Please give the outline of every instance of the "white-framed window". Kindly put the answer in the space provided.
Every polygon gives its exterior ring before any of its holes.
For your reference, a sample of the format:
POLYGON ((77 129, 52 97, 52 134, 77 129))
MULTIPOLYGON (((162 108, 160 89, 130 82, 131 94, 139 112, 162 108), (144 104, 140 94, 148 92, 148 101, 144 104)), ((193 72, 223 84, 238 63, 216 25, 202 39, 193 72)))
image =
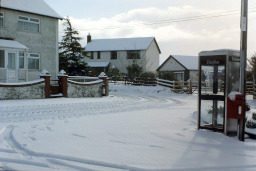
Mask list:
POLYGON ((37 53, 30 53, 28 57, 28 69, 37 70, 41 69, 40 68, 39 65, 40 67, 40 55, 37 53))
POLYGON ((0 12, 0 27, 3 27, 4 25, 4 13, 2 12, 0 12))
POLYGON ((19 53, 19 67, 20 69, 24 69, 24 64, 25 60, 24 56, 26 55, 24 55, 25 53, 21 51, 19 53))
POLYGON ((0 50, 0 68, 5 68, 5 51, 4 50, 0 50))
POLYGON ((40 20, 36 18, 34 18, 23 16, 19 16, 18 19, 18 29, 23 30, 35 32, 39 32, 40 31, 39 27, 40 29, 40 20))

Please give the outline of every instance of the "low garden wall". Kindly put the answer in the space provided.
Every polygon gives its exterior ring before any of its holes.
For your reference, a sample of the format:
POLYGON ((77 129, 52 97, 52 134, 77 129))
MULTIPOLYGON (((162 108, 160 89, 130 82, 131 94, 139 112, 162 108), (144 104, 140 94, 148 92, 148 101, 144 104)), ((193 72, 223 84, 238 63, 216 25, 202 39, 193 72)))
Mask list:
POLYGON ((45 98, 45 80, 43 79, 33 81, 20 83, 0 83, 0 100, 21 99, 38 99, 45 98))
POLYGON ((99 80, 87 82, 77 82, 69 80, 68 81, 68 86, 67 93, 68 97, 74 98, 87 97, 102 97, 103 92, 102 89, 103 91, 102 85, 103 87, 103 80, 99 80))
POLYGON ((72 98, 89 97, 97 97, 108 96, 109 89, 108 86, 108 79, 104 72, 98 77, 80 77, 78 76, 70 78, 76 80, 69 80, 67 76, 64 71, 59 72, 58 79, 53 80, 59 83, 55 85, 51 85, 51 75, 44 69, 40 76, 41 79, 33 81, 20 83, 0 83, 0 100, 19 99, 36 99, 56 97, 68 97, 72 98))

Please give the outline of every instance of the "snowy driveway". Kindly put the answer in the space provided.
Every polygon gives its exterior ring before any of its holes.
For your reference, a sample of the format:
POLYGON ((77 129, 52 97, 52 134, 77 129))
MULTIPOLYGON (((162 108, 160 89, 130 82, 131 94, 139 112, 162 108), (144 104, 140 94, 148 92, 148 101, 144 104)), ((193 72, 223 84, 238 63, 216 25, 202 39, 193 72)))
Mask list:
POLYGON ((256 143, 252 139, 245 142, 240 142, 235 138, 227 137, 221 134, 200 130, 196 130, 197 95, 190 95, 172 94, 168 89, 161 87, 140 87, 117 85, 111 85, 110 97, 100 98, 87 98, 75 99, 67 98, 32 100, 13 100, 0 102, 0 169, 11 170, 67 170, 120 171, 129 170, 133 171, 162 170, 256 170, 256 143))

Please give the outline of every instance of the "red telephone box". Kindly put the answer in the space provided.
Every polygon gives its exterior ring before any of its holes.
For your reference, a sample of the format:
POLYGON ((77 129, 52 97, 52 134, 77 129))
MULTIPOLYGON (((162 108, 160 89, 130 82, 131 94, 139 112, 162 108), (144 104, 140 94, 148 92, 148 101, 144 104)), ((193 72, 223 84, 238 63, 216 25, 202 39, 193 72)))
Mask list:
POLYGON ((203 51, 199 53, 199 70, 198 113, 198 129, 207 129, 215 131, 223 132, 227 135, 236 136, 239 130, 239 120, 243 118, 244 105, 245 99, 242 95, 238 93, 239 89, 240 67, 240 51, 227 49, 221 49, 219 50, 207 51, 203 51), (233 94, 232 92, 237 92, 233 94), (231 94, 234 96, 229 96, 231 94))
POLYGON ((235 98, 233 99, 231 99, 229 95, 227 98, 227 118, 240 119, 242 119, 244 116, 244 112, 245 100, 244 95, 240 94, 235 94, 235 98))

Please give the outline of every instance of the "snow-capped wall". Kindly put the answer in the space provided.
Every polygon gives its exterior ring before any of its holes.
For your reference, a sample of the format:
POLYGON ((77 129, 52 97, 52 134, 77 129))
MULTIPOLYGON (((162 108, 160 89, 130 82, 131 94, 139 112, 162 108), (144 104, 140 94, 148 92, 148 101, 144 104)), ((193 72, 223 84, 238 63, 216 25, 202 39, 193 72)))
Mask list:
POLYGON ((0 100, 20 99, 40 99, 45 97, 45 83, 44 79, 40 79, 40 80, 23 83, 14 83, 10 84, 6 83, 1 83, 0 86, 0 100))

